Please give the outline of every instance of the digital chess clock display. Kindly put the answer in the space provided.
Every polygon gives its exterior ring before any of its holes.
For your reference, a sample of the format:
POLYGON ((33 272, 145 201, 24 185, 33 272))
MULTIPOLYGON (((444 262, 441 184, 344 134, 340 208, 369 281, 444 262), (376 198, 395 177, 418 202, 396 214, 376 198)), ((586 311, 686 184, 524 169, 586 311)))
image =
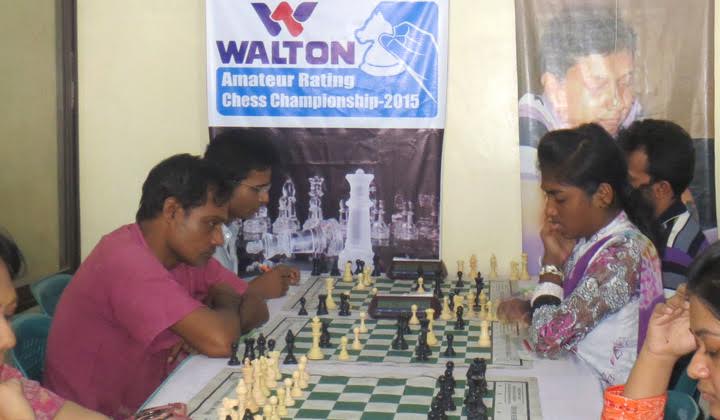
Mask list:
POLYGON ((374 296, 369 305, 368 312, 372 318, 396 318, 402 314, 410 314, 412 305, 417 305, 417 315, 420 319, 425 316, 424 310, 428 308, 433 308, 437 317, 441 309, 439 301, 431 295, 384 295, 381 294, 374 296))

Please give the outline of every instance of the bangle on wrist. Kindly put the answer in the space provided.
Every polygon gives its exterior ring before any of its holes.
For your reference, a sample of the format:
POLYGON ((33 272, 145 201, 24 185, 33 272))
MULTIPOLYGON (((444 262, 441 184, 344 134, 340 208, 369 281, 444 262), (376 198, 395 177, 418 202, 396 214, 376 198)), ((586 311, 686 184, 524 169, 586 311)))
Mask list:
POLYGON ((541 268, 539 274, 541 276, 547 274, 551 274, 559 277, 561 281, 564 279, 564 274, 561 269, 557 266, 552 264, 544 264, 541 268))

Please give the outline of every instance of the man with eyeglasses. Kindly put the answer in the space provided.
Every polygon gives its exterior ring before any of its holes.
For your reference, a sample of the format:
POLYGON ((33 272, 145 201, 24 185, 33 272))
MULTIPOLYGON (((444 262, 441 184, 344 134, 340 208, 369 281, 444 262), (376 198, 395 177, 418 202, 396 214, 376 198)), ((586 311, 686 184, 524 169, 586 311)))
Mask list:
MULTIPOLYGON (((229 180, 234 187, 228 208, 228 222, 223 225, 224 244, 216 248, 214 258, 226 268, 234 273, 238 273, 237 239, 242 229, 243 219, 249 218, 263 205, 267 205, 271 186, 272 170, 279 162, 278 154, 269 139, 260 131, 245 129, 230 129, 216 136, 206 147, 204 158, 216 164, 226 171, 229 180)), ((296 284, 299 280, 299 270, 285 265, 278 265, 254 279, 247 279, 267 297, 279 297, 285 294, 290 284, 296 284)))
POLYGON ((639 194, 651 207, 665 237, 665 250, 659 250, 662 256, 663 284, 667 296, 672 295, 679 285, 686 282, 686 271, 693 259, 709 245, 697 221, 681 198, 692 180, 694 171, 695 155, 692 140, 685 130, 671 121, 647 119, 635 122, 619 134, 618 141, 628 160, 629 180, 634 189, 639 190, 639 194))

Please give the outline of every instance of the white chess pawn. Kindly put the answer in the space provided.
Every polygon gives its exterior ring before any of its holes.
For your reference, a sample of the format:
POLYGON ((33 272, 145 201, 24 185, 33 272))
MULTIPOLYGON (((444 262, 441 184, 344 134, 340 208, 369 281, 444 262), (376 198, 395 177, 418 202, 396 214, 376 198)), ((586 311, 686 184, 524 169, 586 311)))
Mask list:
POLYGON ((426 292, 423 286, 424 285, 424 281, 423 277, 419 277, 417 280, 418 287, 417 292, 418 293, 424 293, 426 292))
POLYGON ((487 320, 490 321, 497 321, 497 318, 495 312, 493 308, 493 301, 489 300, 486 305, 487 307, 487 320))
POLYGON ((327 309, 332 310, 337 308, 337 306, 335 302, 333 297, 332 292, 334 289, 334 279, 332 278, 327 278, 325 288, 326 286, 326 295, 327 293, 326 301, 326 305, 327 309))
POLYGON ((342 279, 343 279, 343 282, 350 283, 352 283, 353 279, 352 268, 352 264, 350 261, 346 262, 342 279))
POLYGON ((347 344, 348 340, 347 337, 343 336, 340 341, 341 343, 341 350, 339 355, 338 356, 338 360, 345 361, 350 360, 350 358, 349 354, 347 350, 347 344))
POLYGON ((263 420, 271 420, 272 414, 272 407, 269 401, 263 406, 262 414, 263 420))
POLYGON ((278 414, 281 416, 287 416, 288 412, 286 404, 286 392, 285 388, 280 387, 277 391, 278 407, 278 414))
POLYGON ((291 392, 291 396, 294 398, 298 398, 302 396, 302 390, 300 386, 299 379, 300 374, 299 373, 296 369, 296 371, 292 373, 292 380, 293 384, 291 392))
POLYGON ((520 280, 526 280, 524 281, 530 280, 530 276, 528 270, 528 254, 526 253, 522 253, 521 256, 521 265, 520 280))
POLYGON ((267 359, 267 368, 265 376, 265 380, 266 386, 270 389, 277 389, 277 382, 275 374, 276 366, 277 361, 273 358, 267 359))
POLYGON ((360 342, 359 333, 360 335, 360 329, 356 326, 353 331, 354 335, 354 339, 352 345, 352 349, 355 350, 362 350, 362 346, 360 342))
POLYGON ((359 316, 360 316, 361 323, 360 326, 360 333, 368 333, 368 330, 366 326, 365 322, 367 315, 365 311, 361 312, 359 316))
POLYGON ((377 288, 373 288, 371 291, 371 293, 373 296, 377 295, 378 291, 378 289, 377 288))
POLYGON ((356 290, 361 291, 366 290, 364 275, 363 273, 359 273, 358 275, 357 273, 357 283, 355 289, 356 290))
POLYGON ((491 340, 489 330, 490 321, 484 320, 481 323, 481 333, 479 339, 478 345, 481 347, 491 347, 491 340))
POLYGON ((271 410, 270 416, 270 420, 280 420, 280 417, 278 411, 278 397, 274 396, 273 396, 269 398, 271 410))
POLYGON ((301 362, 298 365, 298 374, 299 372, 298 380, 298 384, 301 390, 303 390, 307 388, 308 387, 308 383, 306 379, 305 374, 306 364, 305 364, 301 362))
POLYGON ((291 378, 286 378, 283 382, 285 386, 284 391, 285 398, 284 403, 286 407, 293 407, 295 403, 293 398, 292 397, 291 387, 293 382, 291 378))
POLYGON ((304 368, 301 372, 301 376, 305 382, 309 382, 310 380, 310 376, 308 372, 307 365, 308 367, 308 360, 306 356, 302 355, 300 358, 299 363, 303 365, 305 367, 304 368))
POLYGON ((370 287, 373 283, 372 277, 371 274, 371 270, 369 267, 365 267, 363 272, 364 276, 365 287, 366 286, 370 287))
POLYGON ((425 310, 426 318, 429 320, 427 338, 427 345, 434 346, 440 343, 434 333, 434 316, 435 310, 432 308, 428 308, 425 310))
POLYGON ((247 393, 247 387, 243 379, 239 380, 237 385, 235 389, 237 399, 243 401, 245 400, 247 393))
POLYGON ((443 305, 442 310, 440 316, 441 319, 447 321, 453 319, 454 315, 449 306, 448 296, 444 296, 443 299, 443 305))
POLYGON ((418 325, 420 324, 419 320, 417 316, 417 310, 418 308, 416 304, 412 304, 414 305, 411 305, 411 311, 412 315, 409 321, 409 325, 418 325))

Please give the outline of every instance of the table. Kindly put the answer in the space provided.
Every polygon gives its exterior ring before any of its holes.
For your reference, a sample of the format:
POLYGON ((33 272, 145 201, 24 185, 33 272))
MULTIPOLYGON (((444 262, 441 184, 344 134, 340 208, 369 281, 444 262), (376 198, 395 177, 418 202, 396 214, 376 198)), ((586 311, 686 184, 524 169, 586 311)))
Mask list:
MULTIPOLYGON (((540 359, 534 361, 530 369, 488 369, 488 375, 516 376, 520 377, 535 376, 538 380, 543 419, 596 419, 600 417, 602 406, 602 391, 599 380, 585 363, 573 356, 557 360, 540 359)), ((214 377, 223 369, 227 367, 227 359, 214 359, 199 355, 188 358, 172 373, 146 402, 143 407, 150 407, 173 402, 188 402, 214 377)), ((271 315, 281 311, 286 298, 272 299, 268 304, 271 315)))

